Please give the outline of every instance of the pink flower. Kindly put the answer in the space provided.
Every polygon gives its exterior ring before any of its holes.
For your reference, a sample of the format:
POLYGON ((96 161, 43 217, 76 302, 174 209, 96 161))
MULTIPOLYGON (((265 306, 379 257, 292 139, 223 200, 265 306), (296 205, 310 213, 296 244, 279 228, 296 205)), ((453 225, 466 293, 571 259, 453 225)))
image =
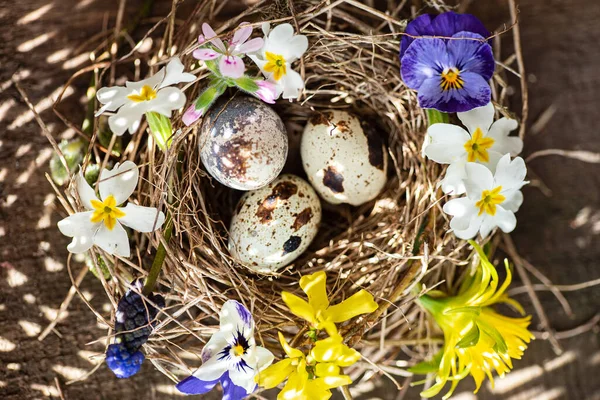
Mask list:
POLYGON ((245 65, 241 57, 239 57, 258 50, 263 47, 264 41, 261 37, 248 40, 252 33, 252 27, 242 22, 235 32, 232 39, 225 43, 220 39, 212 28, 206 22, 202 26, 203 35, 200 35, 198 42, 202 45, 212 45, 198 49, 193 52, 193 56, 197 59, 206 61, 218 59, 219 70, 223 76, 234 78, 242 77, 245 71, 245 65))
POLYGON ((182 118, 183 123, 187 126, 191 125, 199 119, 203 115, 204 111, 205 110, 196 110, 195 106, 193 103, 185 112, 182 118))
POLYGON ((254 94, 260 99, 265 102, 270 104, 274 104, 278 96, 276 86, 274 83, 263 80, 256 81, 259 88, 254 94))

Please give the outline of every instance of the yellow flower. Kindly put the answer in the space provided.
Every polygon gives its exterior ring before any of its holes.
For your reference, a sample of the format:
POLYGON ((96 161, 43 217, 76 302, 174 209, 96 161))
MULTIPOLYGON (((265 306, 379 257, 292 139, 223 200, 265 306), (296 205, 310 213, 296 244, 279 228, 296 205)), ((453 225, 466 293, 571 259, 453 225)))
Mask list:
POLYGON ((527 330, 531 317, 515 318, 503 316, 494 311, 490 306, 499 303, 505 303, 512 306, 524 316, 525 313, 520 304, 507 296, 505 292, 511 282, 512 276, 507 260, 505 264, 507 277, 499 289, 499 279, 495 267, 490 263, 482 249, 474 241, 469 241, 479 255, 481 262, 474 275, 464 280, 457 295, 452 297, 435 297, 425 294, 418 299, 419 304, 431 313, 443 332, 445 341, 443 349, 430 361, 423 362, 410 369, 414 373, 436 373, 436 383, 430 388, 422 392, 421 396, 428 398, 437 395, 449 380, 452 386, 443 399, 451 396, 459 381, 471 373, 476 385, 475 394, 479 389, 484 379, 488 375, 493 388, 494 381, 492 375, 493 369, 500 377, 512 369, 512 359, 520 359, 530 340, 535 337, 527 330))
POLYGON ((327 324, 344 322, 358 315, 370 313, 377 309, 378 306, 369 292, 361 290, 342 302, 331 307, 326 292, 326 276, 325 272, 321 271, 310 275, 303 276, 300 280, 300 285, 302 289, 308 296, 308 302, 295 295, 288 292, 282 292, 282 296, 283 300, 292 312, 297 316, 306 320, 316 329, 325 329, 327 324))
POLYGON ((273 388, 288 379, 285 385, 277 397, 278 400, 328 400, 331 396, 331 389, 352 383, 350 377, 342 374, 341 368, 354 364, 360 357, 359 353, 343 344, 342 338, 333 324, 328 324, 327 330, 330 336, 326 339, 317 341, 307 357, 302 351, 291 347, 279 331, 279 338, 282 348, 288 357, 260 372, 256 378, 257 384, 267 389, 273 388))

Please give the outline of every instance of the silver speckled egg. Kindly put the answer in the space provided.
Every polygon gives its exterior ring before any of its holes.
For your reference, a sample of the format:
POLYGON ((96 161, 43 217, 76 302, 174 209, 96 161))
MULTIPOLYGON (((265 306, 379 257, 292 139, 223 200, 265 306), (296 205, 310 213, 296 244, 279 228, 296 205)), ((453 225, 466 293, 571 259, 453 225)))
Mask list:
POLYGON ((199 143, 201 159, 206 169, 213 177, 226 186, 240 190, 253 190, 265 186, 279 175, 285 163, 288 150, 288 141, 285 127, 281 119, 274 110, 260 100, 250 97, 238 96, 230 100, 219 102, 211 108, 205 117, 201 126, 199 143))
POLYGON ((284 174, 263 188, 246 193, 239 201, 231 223, 229 241, 229 252, 242 263, 255 272, 264 273, 272 273, 289 264, 305 251, 317 233, 321 218, 321 204, 318 196, 310 185, 299 177, 289 174, 284 174))
POLYGON ((363 129, 357 117, 344 111, 333 110, 317 113, 308 121, 303 134, 301 144, 301 155, 304 169, 312 185, 325 201, 333 204, 346 203, 356 206, 367 202, 373 199, 381 192, 387 180, 386 170, 388 161, 385 147, 379 135, 371 129, 363 129))

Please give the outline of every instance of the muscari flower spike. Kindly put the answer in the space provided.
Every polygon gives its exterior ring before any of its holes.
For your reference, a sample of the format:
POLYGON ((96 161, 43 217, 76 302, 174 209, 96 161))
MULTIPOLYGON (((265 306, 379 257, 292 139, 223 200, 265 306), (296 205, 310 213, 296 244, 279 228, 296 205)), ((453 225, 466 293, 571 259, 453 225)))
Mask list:
POLYGON ((203 350, 201 356, 203 363, 191 376, 183 380, 176 386, 179 391, 186 394, 203 394, 209 392, 220 382, 223 387, 223 400, 241 400, 256 389, 255 376, 272 363, 274 356, 269 350, 256 345, 254 337, 254 322, 251 314, 243 305, 236 301, 230 299, 223 306, 220 312, 220 330, 213 335, 203 350))
POLYGON ((58 227, 62 234, 74 238, 67 248, 72 253, 84 253, 95 245, 110 254, 125 257, 130 257, 130 247, 127 233, 123 225, 140 232, 151 232, 161 227, 165 219, 164 213, 155 208, 139 206, 130 202, 124 207, 118 206, 128 200, 137 185, 139 174, 137 165, 129 160, 121 164, 117 163, 112 170, 103 170, 98 178, 99 199, 92 187, 88 183, 80 171, 76 178, 76 189, 82 204, 86 211, 76 213, 58 222, 58 227))
POLYGON ((286 381, 286 383, 278 395, 277 400, 327 400, 332 396, 331 389, 351 384, 353 380, 348 376, 343 374, 341 368, 350 366, 357 362, 361 357, 359 353, 345 345, 341 336, 337 331, 334 324, 327 324, 327 331, 330 337, 316 342, 307 356, 301 350, 291 347, 284 338, 283 334, 279 332, 280 343, 287 357, 259 373, 256 378, 258 385, 267 389, 273 388, 286 381))
POLYGON ((138 130, 144 114, 154 112, 170 118, 173 110, 181 109, 186 104, 186 97, 182 90, 172 86, 179 83, 195 81, 196 77, 192 74, 184 72, 184 67, 179 58, 174 56, 168 64, 157 73, 149 78, 138 82, 126 82, 125 86, 117 86, 101 88, 97 93, 97 100, 105 105, 96 113, 96 117, 107 112, 117 112, 108 118, 109 127, 114 134, 120 136, 128 130, 132 134, 138 130))
POLYGON ((287 23, 278 25, 271 31, 269 23, 264 23, 262 28, 265 35, 264 46, 253 54, 248 55, 257 65, 268 80, 276 85, 277 97, 281 94, 283 99, 298 99, 304 87, 304 82, 300 74, 293 70, 291 66, 293 62, 301 58, 308 48, 308 40, 305 35, 295 35, 293 26, 287 23))
POLYGON ((491 89, 488 83, 494 73, 495 65, 492 49, 486 40, 490 34, 474 16, 451 13, 445 13, 434 18, 428 15, 421 16, 410 23, 407 27, 406 33, 419 37, 415 39, 405 36, 402 41, 400 54, 402 79, 408 87, 417 91, 421 108, 432 108, 444 112, 465 112, 477 107, 485 106, 491 100, 491 89))
POLYGON ((494 108, 491 102, 485 106, 461 113, 456 114, 467 130, 459 126, 445 123, 435 123, 428 128, 423 149, 424 155, 436 162, 442 164, 449 164, 444 179, 439 183, 444 193, 458 195, 465 193, 466 189, 464 183, 467 176, 465 168, 467 162, 474 162, 485 165, 493 174, 500 158, 506 154, 516 157, 523 149, 523 141, 518 137, 509 136, 510 132, 517 128, 517 121, 504 117, 494 122, 494 108))
POLYGON ((523 201, 523 195, 520 189, 529 182, 524 180, 527 172, 524 160, 520 156, 511 161, 510 154, 506 154, 499 161, 493 174, 486 166, 475 163, 467 163, 465 167, 466 175, 464 182, 466 190, 466 196, 450 200, 443 207, 444 212, 453 216, 450 225, 456 236, 462 239, 472 239, 479 233, 482 238, 487 237, 494 228, 498 227, 504 232, 509 233, 515 229, 517 221, 515 215, 523 201))
POLYGON ((337 305, 331 305, 327 296, 326 285, 326 274, 323 270, 313 274, 303 276, 300 280, 300 285, 302 289, 308 296, 308 302, 293 294, 288 292, 282 292, 282 298, 291 311, 297 316, 309 322, 314 329, 324 329, 330 324, 343 322, 353 318, 358 315, 370 313, 376 310, 378 306, 370 293, 362 289, 337 305))
POLYGON ((498 273, 481 248, 474 241, 469 241, 479 255, 480 263, 474 274, 466 278, 456 296, 447 296, 439 292, 435 296, 426 294, 419 297, 416 301, 432 315, 438 326, 442 329, 444 336, 444 345, 442 350, 431 360, 416 365, 409 370, 415 374, 435 373, 435 385, 421 393, 422 397, 430 398, 438 394, 449 380, 451 384, 450 391, 442 398, 446 399, 451 396, 459 381, 470 374, 476 382, 476 394, 487 375, 493 387, 494 381, 492 374, 494 369, 499 376, 503 376, 513 368, 512 359, 520 359, 528 343, 535 337, 527 330, 532 316, 525 316, 525 312, 518 302, 509 298, 505 292, 511 282, 512 274, 507 261, 505 259, 506 279, 499 288, 498 273), (518 318, 507 317, 496 312, 491 306, 500 303, 508 304, 518 311, 524 317, 518 318))

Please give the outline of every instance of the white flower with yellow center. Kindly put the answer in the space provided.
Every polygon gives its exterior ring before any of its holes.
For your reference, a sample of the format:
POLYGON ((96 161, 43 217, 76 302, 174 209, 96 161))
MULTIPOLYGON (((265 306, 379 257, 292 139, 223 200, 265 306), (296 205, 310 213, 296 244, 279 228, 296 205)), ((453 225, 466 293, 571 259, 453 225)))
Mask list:
POLYGON ((165 215, 156 208, 144 207, 129 203, 124 207, 118 207, 128 199, 137 185, 139 175, 138 168, 133 162, 127 161, 121 164, 117 163, 112 170, 103 170, 98 178, 99 199, 93 189, 87 182, 81 173, 76 176, 76 189, 82 204, 86 211, 76 213, 60 221, 58 227, 62 234, 74 238, 67 248, 72 253, 83 253, 95 245, 110 254, 125 257, 130 257, 130 249, 128 237, 123 225, 140 232, 151 232, 161 227, 165 219, 165 215))
POLYGON ((294 35, 294 28, 289 24, 280 24, 270 31, 270 25, 266 22, 262 28, 265 35, 263 47, 257 53, 249 55, 252 60, 256 63, 268 80, 276 84, 278 97, 281 93, 284 99, 297 99, 300 95, 304 87, 304 82, 300 74, 295 71, 291 68, 291 64, 302 56, 308 47, 308 40, 305 35, 294 35))
POLYGON ((505 232, 511 232, 516 226, 516 218, 514 214, 519 208, 523 201, 523 196, 520 188, 529 182, 524 180, 527 172, 523 158, 518 157, 511 161, 510 155, 506 154, 499 160, 494 174, 484 165, 470 162, 465 165, 466 178, 464 182, 467 196, 450 200, 443 207, 444 212, 453 216, 450 225, 456 236, 462 239, 470 239, 475 237, 479 231, 482 238, 487 237, 494 228, 498 227, 505 232))
POLYGON ((96 113, 96 117, 106 112, 117 112, 108 118, 109 127, 114 134, 120 136, 128 130, 132 134, 136 132, 140 125, 143 115, 150 112, 155 112, 170 118, 172 111, 182 108, 186 101, 186 96, 180 89, 172 86, 183 82, 191 82, 195 80, 195 75, 184 72, 184 67, 178 57, 174 57, 168 64, 157 73, 149 78, 138 82, 126 82, 125 86, 117 86, 101 88, 97 93, 97 100, 105 105, 96 113))
POLYGON ((486 105, 467 112, 457 113, 458 117, 468 130, 452 124, 440 123, 432 124, 428 129, 423 148, 424 155, 436 162, 443 164, 450 164, 443 180, 439 183, 444 193, 457 195, 465 193, 464 180, 466 176, 465 165, 468 161, 486 165, 493 173, 500 158, 506 154, 516 157, 524 147, 521 138, 509 136, 510 132, 517 128, 517 121, 503 117, 494 123, 494 108, 491 102, 486 105))

